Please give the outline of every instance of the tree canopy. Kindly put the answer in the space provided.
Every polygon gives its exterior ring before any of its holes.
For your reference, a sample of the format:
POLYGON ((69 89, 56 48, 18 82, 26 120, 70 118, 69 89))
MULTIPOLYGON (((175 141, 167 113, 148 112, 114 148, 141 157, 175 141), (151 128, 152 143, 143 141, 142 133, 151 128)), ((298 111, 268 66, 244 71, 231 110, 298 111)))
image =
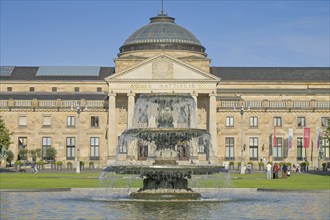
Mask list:
POLYGON ((10 144, 11 144, 11 139, 10 137, 12 133, 9 130, 5 125, 4 121, 3 120, 1 115, 0 117, 0 151, 1 153, 8 149, 10 144))

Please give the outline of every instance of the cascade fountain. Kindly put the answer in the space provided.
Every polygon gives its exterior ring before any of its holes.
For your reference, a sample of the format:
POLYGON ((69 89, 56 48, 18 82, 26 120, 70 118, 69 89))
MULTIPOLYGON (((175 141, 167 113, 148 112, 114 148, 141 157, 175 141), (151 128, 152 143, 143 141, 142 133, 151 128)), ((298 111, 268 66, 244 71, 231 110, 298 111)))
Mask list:
POLYGON ((192 96, 187 94, 142 94, 137 100, 135 105, 133 121, 133 126, 122 133, 120 137, 117 150, 116 163, 105 168, 102 172, 112 172, 124 174, 138 173, 143 180, 143 187, 137 192, 130 193, 130 197, 134 199, 152 199, 161 200, 184 199, 198 199, 202 196, 188 187, 188 180, 194 175, 219 173, 220 172, 228 172, 223 166, 215 165, 213 160, 215 157, 212 150, 210 134, 204 129, 197 129, 196 103, 192 96))

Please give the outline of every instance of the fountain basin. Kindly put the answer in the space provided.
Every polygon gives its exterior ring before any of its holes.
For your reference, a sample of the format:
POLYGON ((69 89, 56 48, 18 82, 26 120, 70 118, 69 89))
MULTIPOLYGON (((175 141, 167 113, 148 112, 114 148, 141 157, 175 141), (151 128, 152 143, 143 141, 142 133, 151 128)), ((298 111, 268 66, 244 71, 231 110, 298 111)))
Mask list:
POLYGON ((222 172, 229 172, 223 166, 209 165, 204 166, 198 165, 186 166, 180 165, 164 165, 142 166, 134 165, 136 166, 129 166, 115 165, 113 166, 109 166, 102 171, 107 172, 113 172, 121 174, 139 174, 142 179, 143 177, 143 186, 138 192, 134 192, 130 194, 130 198, 134 199, 161 200, 193 200, 200 199, 201 197, 200 193, 194 192, 188 187, 188 179, 190 179, 192 175, 199 175, 212 174, 222 172))
POLYGON ((137 165, 132 166, 126 165, 113 165, 107 167, 103 169, 103 171, 108 172, 113 172, 121 174, 139 174, 143 175, 149 173, 164 173, 162 174, 175 173, 185 175, 193 175, 191 174, 198 175, 213 174, 223 172, 228 172, 228 171, 224 166, 216 165, 161 165, 155 165, 151 166, 137 165))

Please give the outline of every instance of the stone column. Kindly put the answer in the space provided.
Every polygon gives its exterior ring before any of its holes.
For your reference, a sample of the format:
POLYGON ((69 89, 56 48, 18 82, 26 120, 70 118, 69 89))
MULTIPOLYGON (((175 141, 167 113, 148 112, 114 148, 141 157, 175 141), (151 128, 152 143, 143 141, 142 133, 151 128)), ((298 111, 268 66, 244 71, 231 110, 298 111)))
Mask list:
POLYGON ((127 126, 128 128, 132 128, 133 122, 134 111, 135 99, 135 94, 133 93, 129 93, 127 94, 128 98, 128 103, 127 120, 127 126))
POLYGON ((208 117, 209 115, 208 122, 208 130, 211 135, 212 141, 212 145, 215 155, 218 156, 217 153, 218 152, 217 147, 218 149, 217 140, 217 128, 216 123, 217 119, 216 112, 216 95, 215 93, 211 93, 210 95, 209 93, 209 112, 208 117))
POLYGON ((196 128, 198 128, 198 118, 197 120, 198 114, 198 108, 197 101, 198 93, 195 93, 195 90, 192 94, 191 92, 191 95, 195 101, 196 105, 195 111, 196 115, 196 128))
POLYGON ((117 144, 117 129, 116 110, 116 94, 114 93, 110 93, 108 94, 109 98, 108 119, 108 146, 107 153, 108 159, 114 159, 115 157, 116 148, 117 144))

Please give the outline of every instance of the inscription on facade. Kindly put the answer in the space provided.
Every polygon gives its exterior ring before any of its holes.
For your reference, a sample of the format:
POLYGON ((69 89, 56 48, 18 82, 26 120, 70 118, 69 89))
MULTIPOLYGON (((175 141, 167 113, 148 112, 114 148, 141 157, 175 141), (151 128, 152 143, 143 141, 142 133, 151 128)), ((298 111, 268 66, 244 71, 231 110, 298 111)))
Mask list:
POLYGON ((133 89, 194 89, 198 87, 194 84, 190 83, 184 84, 165 83, 163 84, 131 84, 130 88, 133 89))

